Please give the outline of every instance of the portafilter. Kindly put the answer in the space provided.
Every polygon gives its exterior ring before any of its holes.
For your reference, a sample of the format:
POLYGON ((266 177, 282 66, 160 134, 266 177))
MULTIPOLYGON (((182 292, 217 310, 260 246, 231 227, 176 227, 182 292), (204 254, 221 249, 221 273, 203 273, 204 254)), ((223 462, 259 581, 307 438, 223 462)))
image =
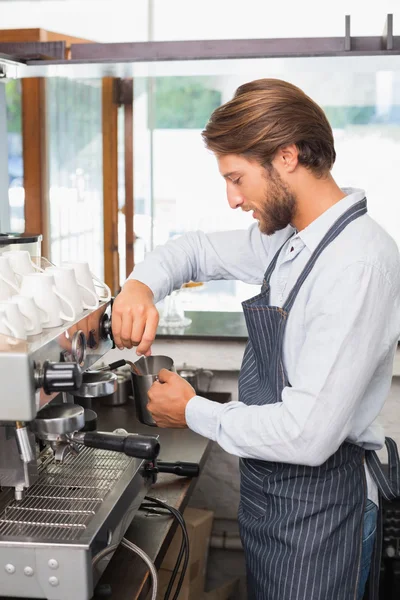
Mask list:
POLYGON ((48 404, 38 414, 35 420, 31 422, 31 428, 39 439, 49 442, 55 452, 56 459, 63 460, 66 452, 77 452, 76 445, 123 453, 129 456, 154 462, 160 452, 160 445, 156 436, 133 434, 120 435, 106 432, 90 431, 84 432, 80 431, 85 425, 84 407, 73 404, 65 403, 63 404, 48 404))

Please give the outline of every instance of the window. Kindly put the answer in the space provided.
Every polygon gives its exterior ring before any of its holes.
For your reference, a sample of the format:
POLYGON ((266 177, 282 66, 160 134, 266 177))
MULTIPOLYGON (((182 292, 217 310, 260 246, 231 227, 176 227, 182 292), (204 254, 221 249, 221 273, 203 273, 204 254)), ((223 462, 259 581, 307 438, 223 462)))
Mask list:
POLYGON ((23 184, 23 175, 22 128, 21 80, 10 80, 5 85, 7 120, 8 169, 9 181, 8 179, 9 217, 9 231, 13 233, 22 233, 25 229, 25 218, 24 214, 25 196, 23 184))
MULTIPOLYGON (((393 57, 350 57, 346 58, 307 58, 214 61, 159 66, 158 74, 164 72, 169 74, 152 78, 136 78, 135 84, 135 232, 142 242, 142 254, 174 237, 196 229, 207 231, 247 228, 252 221, 251 216, 230 209, 226 203, 224 183, 218 172, 215 159, 203 146, 201 131, 214 108, 231 98, 236 88, 246 81, 263 77, 277 77, 296 84, 323 107, 333 127, 337 156, 332 175, 342 187, 360 187, 366 190, 370 213, 395 239, 400 247, 400 217, 397 176, 400 171, 400 71, 393 57)), ((188 310, 240 310, 240 302, 255 292, 254 286, 230 282, 208 282, 203 288, 187 292, 185 304, 188 310)), ((137 252, 136 261, 141 257, 137 252)))
POLYGON ((50 78, 47 82, 49 149, 49 208, 51 241, 50 248, 50 260, 57 264, 70 261, 81 260, 89 261, 92 271, 102 279, 104 271, 103 242, 103 200, 102 155, 101 80, 87 80, 50 78))

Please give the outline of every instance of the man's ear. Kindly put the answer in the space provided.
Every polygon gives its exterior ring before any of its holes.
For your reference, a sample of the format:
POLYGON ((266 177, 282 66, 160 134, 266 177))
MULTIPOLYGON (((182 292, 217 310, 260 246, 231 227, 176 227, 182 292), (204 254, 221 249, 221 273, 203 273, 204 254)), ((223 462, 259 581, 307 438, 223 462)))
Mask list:
POLYGON ((279 149, 276 154, 273 161, 274 166, 281 172, 292 173, 296 168, 298 164, 298 147, 294 144, 289 145, 279 149))

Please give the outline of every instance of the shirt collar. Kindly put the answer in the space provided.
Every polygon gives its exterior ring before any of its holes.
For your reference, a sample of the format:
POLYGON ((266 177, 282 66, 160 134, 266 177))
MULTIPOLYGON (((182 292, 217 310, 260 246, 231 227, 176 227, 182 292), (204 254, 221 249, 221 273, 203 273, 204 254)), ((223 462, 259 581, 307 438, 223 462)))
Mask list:
POLYGON ((309 249, 312 253, 315 250, 319 243, 330 228, 343 213, 356 203, 365 198, 365 193, 362 189, 346 188, 341 189, 346 196, 327 210, 304 229, 297 233, 298 236, 309 249))

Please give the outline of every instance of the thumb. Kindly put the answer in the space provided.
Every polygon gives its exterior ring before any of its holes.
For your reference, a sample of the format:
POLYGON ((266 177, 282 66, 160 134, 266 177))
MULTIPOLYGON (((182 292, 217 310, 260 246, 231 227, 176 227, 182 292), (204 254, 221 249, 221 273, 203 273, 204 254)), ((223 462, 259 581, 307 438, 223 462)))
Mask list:
POLYGON ((160 382, 161 383, 166 383, 170 381, 176 374, 175 373, 168 370, 168 369, 162 368, 158 374, 158 379, 160 382))

